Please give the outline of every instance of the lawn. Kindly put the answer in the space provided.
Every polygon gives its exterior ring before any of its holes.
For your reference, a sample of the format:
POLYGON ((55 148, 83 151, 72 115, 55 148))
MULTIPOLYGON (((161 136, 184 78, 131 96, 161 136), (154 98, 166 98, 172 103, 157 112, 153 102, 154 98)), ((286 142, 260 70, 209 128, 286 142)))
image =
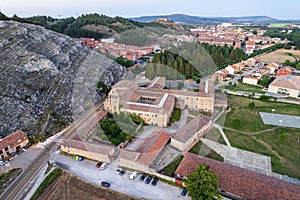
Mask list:
POLYGON ((277 164, 276 159, 274 163, 272 162, 273 171, 275 171, 282 174, 286 174, 292 177, 296 177, 300 180, 300 155, 299 157, 300 149, 300 129, 285 128, 281 128, 274 131, 263 134, 256 135, 256 138, 261 140, 269 144, 271 148, 279 154, 279 156, 283 157, 286 161, 283 160, 277 164))
POLYGON ((183 158, 183 155, 181 155, 178 157, 167 166, 161 171, 161 173, 171 177, 173 177, 176 170, 183 158))
POLYGON ((274 127, 269 125, 264 125, 259 115, 259 112, 272 112, 272 109, 276 109, 274 113, 281 114, 295 115, 300 116, 300 107, 299 105, 283 103, 279 102, 271 101, 262 101, 257 99, 253 99, 249 98, 230 95, 228 95, 229 107, 232 109, 226 115, 225 126, 231 128, 242 131, 249 132, 255 132, 268 129, 274 127), (253 109, 249 108, 249 103, 255 103, 255 108, 253 109))
POLYGON ((300 179, 300 169, 299 171, 300 163, 300 157, 298 156, 300 151, 300 142, 298 142, 300 137, 300 129, 289 129, 285 128, 284 130, 287 134, 287 140, 282 144, 280 137, 280 133, 276 130, 272 132, 263 133, 256 135, 247 135, 231 131, 226 130, 224 131, 226 135, 232 146, 241 149, 264 155, 271 157, 272 170, 273 172, 286 175, 300 179), (288 161, 286 162, 276 155, 276 151, 278 155, 285 158, 288 161), (265 145, 260 143, 256 139, 262 140, 265 145))
POLYGON ((223 162, 224 161, 223 157, 222 157, 214 151, 212 150, 207 146, 200 141, 194 145, 190 150, 189 152, 192 153, 206 157, 223 162))
POLYGON ((250 85, 242 83, 239 83, 233 86, 226 86, 225 89, 228 89, 234 91, 243 91, 252 93, 256 93, 265 94, 265 92, 261 90, 264 88, 260 86, 250 85))
POLYGON ((177 121, 179 121, 181 116, 181 109, 177 108, 173 108, 175 109, 173 110, 171 118, 170 117, 168 125, 170 125, 177 121))
POLYGON ((274 127, 270 125, 264 125, 261 119, 257 110, 252 110, 249 108, 232 108, 230 112, 226 114, 225 127, 234 128, 232 129, 248 132, 255 132, 272 128, 274 127))

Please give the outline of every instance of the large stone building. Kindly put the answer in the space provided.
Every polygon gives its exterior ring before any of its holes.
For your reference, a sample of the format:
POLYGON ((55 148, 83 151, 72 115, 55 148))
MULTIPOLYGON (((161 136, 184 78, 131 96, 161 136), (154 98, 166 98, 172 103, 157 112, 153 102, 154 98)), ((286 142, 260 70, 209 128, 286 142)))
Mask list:
POLYGON ((192 146, 197 142, 199 141, 199 139, 205 135, 211 127, 212 123, 211 117, 209 117, 201 114, 198 116, 190 122, 184 127, 178 130, 172 138, 171 141, 170 145, 174 147, 183 152, 185 152, 189 151, 192 146))
POLYGON ((164 147, 169 141, 170 140, 170 136, 169 134, 162 131, 158 131, 153 133, 147 138, 144 138, 138 148, 133 150, 128 150, 122 149, 121 151, 119 164, 120 166, 132 169, 144 171, 153 170, 154 169, 150 169, 151 164, 152 164, 164 147))
POLYGON ((113 157, 116 156, 117 152, 117 148, 111 145, 102 144, 98 143, 94 143, 80 140, 72 139, 65 139, 61 144, 61 150, 66 153, 74 155, 74 154, 77 155, 94 160, 99 161, 110 163, 111 163, 113 157))
POLYGON ((23 131, 19 130, 1 139, 0 140, 0 160, 3 159, 7 158, 18 151, 22 148, 24 148, 29 142, 27 135, 23 131))
POLYGON ((177 179, 181 179, 185 178, 196 170, 197 166, 201 164, 205 164, 209 166, 209 170, 217 174, 219 183, 218 188, 225 196, 233 197, 229 199, 266 199, 270 200, 285 199, 300 199, 300 186, 269 176, 255 172, 245 169, 226 163, 214 160, 191 153, 184 153, 184 157, 175 172, 177 179))
POLYGON ((197 111, 213 112, 214 106, 214 96, 212 83, 209 81, 201 81, 199 88, 199 92, 194 92, 178 90, 169 90, 163 89, 165 82, 165 77, 158 77, 151 81, 146 88, 138 87, 136 82, 125 80, 121 81, 112 87, 107 99, 104 104, 105 109, 111 113, 118 114, 121 112, 139 115, 146 123, 156 125, 162 127, 166 127, 172 114, 174 107, 182 109, 199 110, 197 111))

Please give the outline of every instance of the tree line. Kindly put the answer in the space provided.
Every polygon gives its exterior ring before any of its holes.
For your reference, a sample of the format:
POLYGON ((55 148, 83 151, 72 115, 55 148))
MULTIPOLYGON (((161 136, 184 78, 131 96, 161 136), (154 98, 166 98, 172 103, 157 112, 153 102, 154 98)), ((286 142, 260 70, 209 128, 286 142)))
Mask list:
POLYGON ((189 43, 184 43, 184 42, 173 48, 170 48, 162 52, 163 53, 154 54, 152 62, 147 65, 146 70, 146 77, 151 79, 157 76, 163 76, 170 80, 181 80, 187 78, 191 78, 197 82, 199 82, 202 77, 209 75, 213 73, 218 69, 222 69, 228 66, 258 55, 263 53, 273 51, 280 48, 284 48, 284 44, 277 44, 271 47, 264 49, 256 51, 250 55, 246 55, 240 48, 235 49, 226 45, 224 46, 220 46, 210 45, 206 43, 202 44, 197 42, 189 43))
POLYGON ((82 37, 99 39, 106 38, 110 36, 116 32, 118 33, 126 31, 134 28, 151 27, 164 27, 164 25, 155 22, 147 23, 139 22, 121 17, 118 16, 114 17, 110 17, 105 15, 94 13, 96 14, 90 14, 82 15, 76 18, 72 17, 65 18, 61 19, 54 18, 49 16, 34 16, 26 18, 22 18, 15 15, 12 17, 8 17, 0 12, 0 20, 12 20, 24 23, 29 23, 42 26, 51 30, 61 33, 65 34, 71 37, 82 37), (86 29, 85 26, 87 25, 100 25, 105 26, 109 29, 106 31, 94 30, 86 29))
POLYGON ((297 46, 295 47, 298 49, 300 49, 300 29, 298 28, 294 28, 291 33, 287 34, 288 29, 287 31, 286 29, 286 33, 284 33, 280 32, 284 29, 277 29, 269 30, 263 35, 269 36, 273 38, 277 37, 282 39, 282 40, 286 39, 290 41, 291 41, 291 45, 297 46))

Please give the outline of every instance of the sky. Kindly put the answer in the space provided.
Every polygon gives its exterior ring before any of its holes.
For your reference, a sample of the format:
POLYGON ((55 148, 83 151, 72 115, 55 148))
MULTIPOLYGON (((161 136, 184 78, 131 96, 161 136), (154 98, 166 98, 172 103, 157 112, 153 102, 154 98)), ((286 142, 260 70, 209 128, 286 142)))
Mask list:
POLYGON ((76 17, 79 15, 91 13, 99 13, 111 16, 134 17, 140 16, 159 15, 173 14, 177 13, 197 16, 218 17, 254 16, 263 15, 279 19, 300 19, 300 14, 299 10, 300 6, 300 0, 217 0, 79 0, 0 0, 0 11, 10 17, 14 14, 16 14, 21 17, 27 17, 37 15, 45 15, 57 18, 62 17, 67 17, 71 16, 76 17))

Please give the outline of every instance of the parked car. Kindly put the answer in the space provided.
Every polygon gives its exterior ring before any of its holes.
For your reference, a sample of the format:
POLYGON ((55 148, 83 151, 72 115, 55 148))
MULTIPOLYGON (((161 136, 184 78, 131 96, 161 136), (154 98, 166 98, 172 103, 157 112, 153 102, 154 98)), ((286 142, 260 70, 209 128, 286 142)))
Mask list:
POLYGON ((120 168, 117 168, 116 173, 116 174, 120 174, 120 172, 124 169, 120 168))
POLYGON ((101 164, 100 169, 103 170, 107 167, 108 163, 105 162, 101 164))
POLYGON ((103 187, 109 188, 110 187, 110 183, 106 182, 107 181, 102 181, 101 184, 103 187))
POLYGON ((152 178, 151 176, 148 176, 146 179, 145 183, 148 184, 151 182, 152 178))
POLYGON ((0 166, 4 166, 7 162, 8 161, 2 160, 0 160, 0 166))
POLYGON ((121 176, 125 174, 125 170, 121 170, 119 174, 120 176, 121 174, 121 176))
POLYGON ((100 168, 102 164, 102 162, 98 162, 96 165, 96 168, 100 168))
POLYGON ((157 182, 158 182, 158 178, 156 177, 155 177, 152 182, 151 184, 154 186, 156 186, 157 182))
POLYGON ((143 173, 140 178, 139 181, 143 182, 146 176, 146 175, 147 174, 143 173))
POLYGON ((133 180, 137 177, 138 173, 139 172, 133 171, 130 176, 130 179, 133 180))
POLYGON ((187 192, 188 191, 184 188, 181 193, 182 196, 186 196, 187 192))

